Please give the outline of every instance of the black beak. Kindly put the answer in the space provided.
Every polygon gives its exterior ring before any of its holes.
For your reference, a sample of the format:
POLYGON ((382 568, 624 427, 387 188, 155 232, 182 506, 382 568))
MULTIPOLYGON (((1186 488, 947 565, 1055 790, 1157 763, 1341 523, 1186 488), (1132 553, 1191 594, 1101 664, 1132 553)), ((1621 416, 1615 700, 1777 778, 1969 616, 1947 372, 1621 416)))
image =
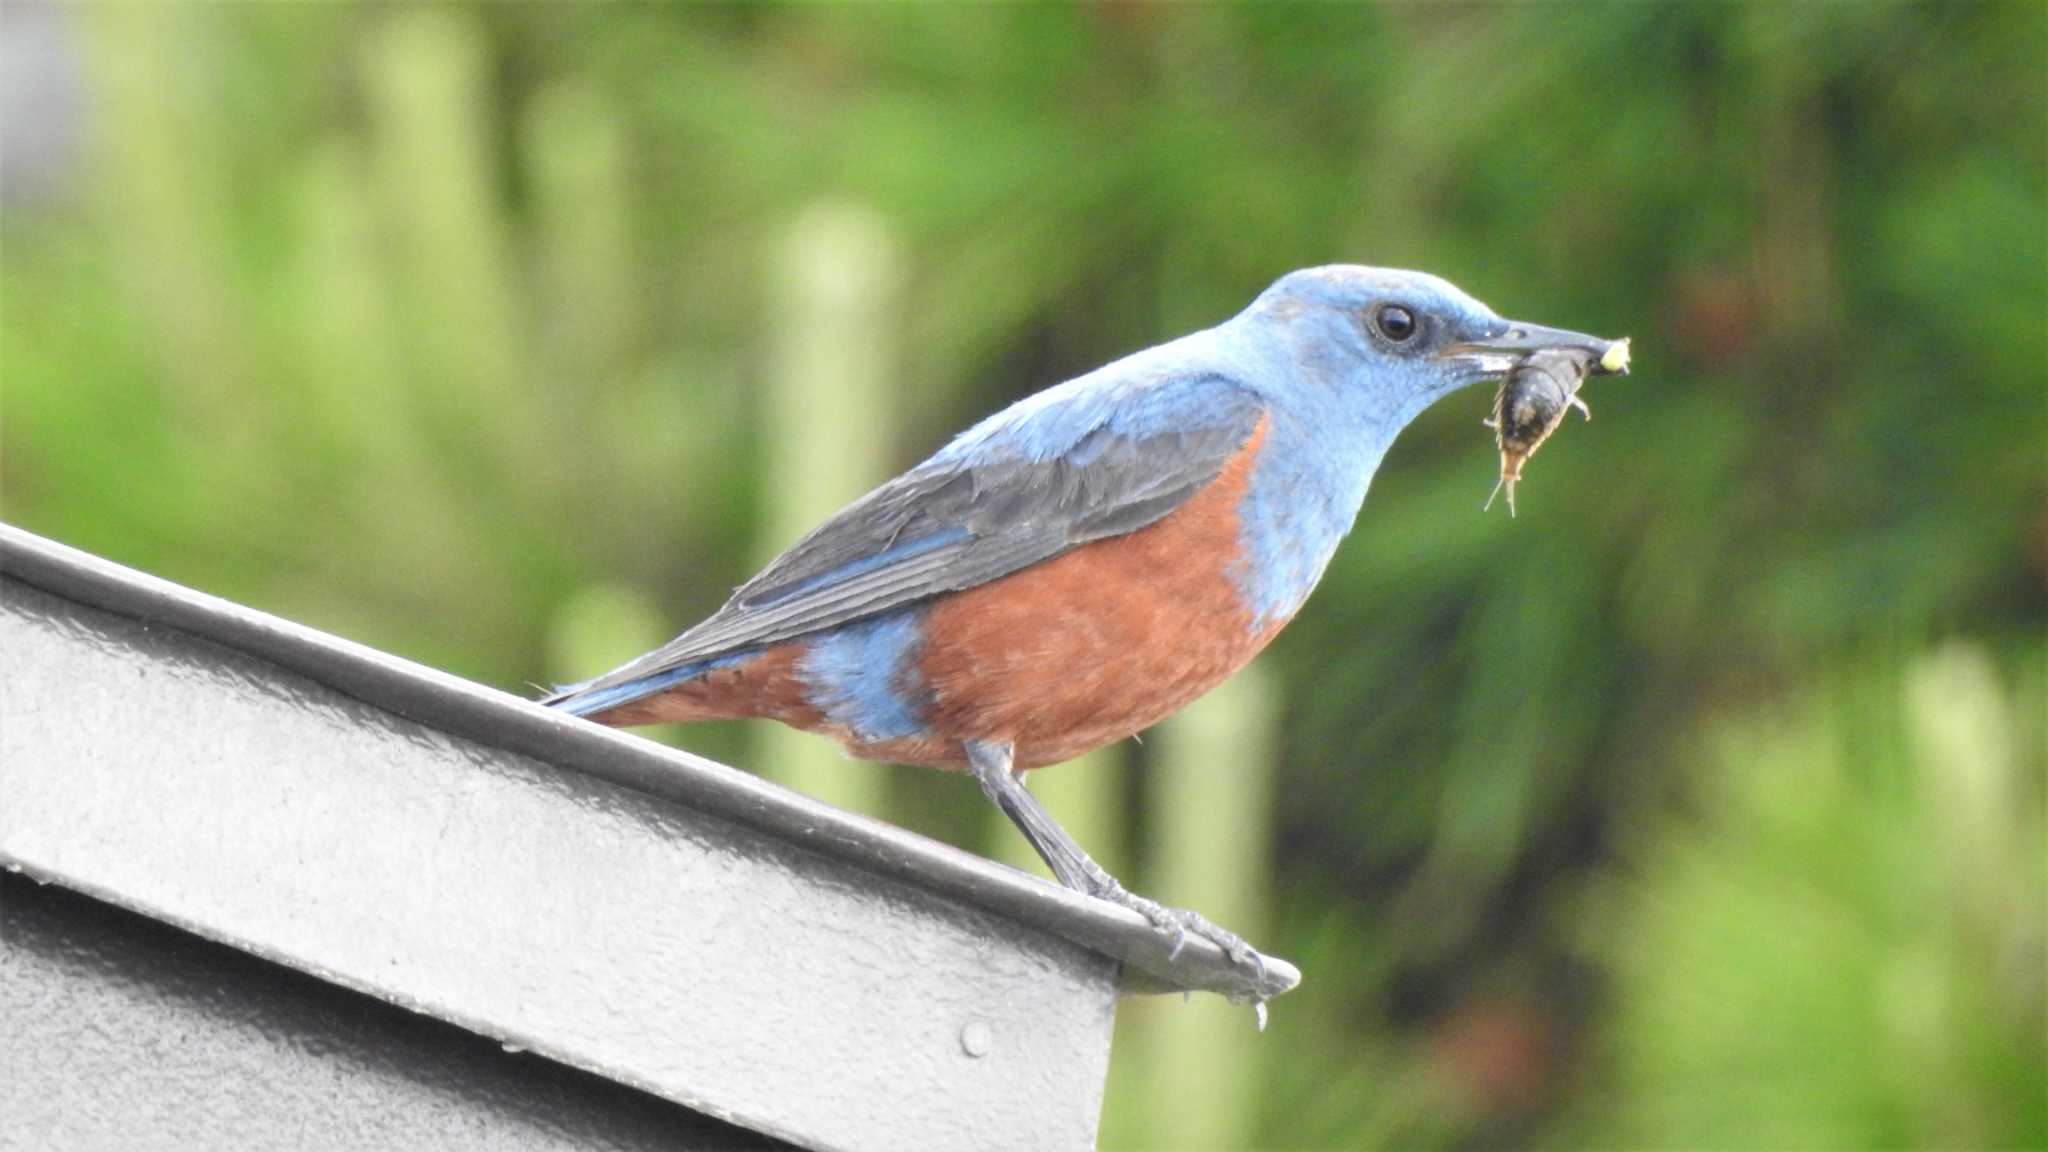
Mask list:
POLYGON ((1533 352, 1548 349, 1567 349, 1588 352, 1594 357, 1593 373, 1620 375, 1628 372, 1626 341, 1611 341, 1581 333, 1520 322, 1502 322, 1498 330, 1478 339, 1454 345, 1446 351, 1452 355, 1470 357, 1485 363, 1497 358, 1517 360, 1533 352))

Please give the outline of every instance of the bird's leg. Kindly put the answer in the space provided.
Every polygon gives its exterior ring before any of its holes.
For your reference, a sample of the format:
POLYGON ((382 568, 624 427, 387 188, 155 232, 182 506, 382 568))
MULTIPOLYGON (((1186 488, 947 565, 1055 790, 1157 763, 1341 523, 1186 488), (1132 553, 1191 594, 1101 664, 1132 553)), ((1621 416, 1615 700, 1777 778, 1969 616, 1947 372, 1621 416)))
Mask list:
POLYGON ((1190 933, 1213 942, 1239 965, 1263 978, 1263 957, 1239 936, 1188 910, 1170 908, 1130 892, 1090 857, 1060 826, 1012 770, 1014 748, 1010 745, 968 740, 965 745, 970 767, 984 792, 1015 825, 1064 886, 1138 912, 1174 939, 1170 956, 1176 956, 1190 933))
POLYGON ((966 744, 970 766, 984 793, 1013 823, 1064 886, 1093 895, 1096 889, 1095 875, 1114 884, 1103 869, 1092 860, 1041 805, 1012 770, 1013 746, 972 741, 966 744))

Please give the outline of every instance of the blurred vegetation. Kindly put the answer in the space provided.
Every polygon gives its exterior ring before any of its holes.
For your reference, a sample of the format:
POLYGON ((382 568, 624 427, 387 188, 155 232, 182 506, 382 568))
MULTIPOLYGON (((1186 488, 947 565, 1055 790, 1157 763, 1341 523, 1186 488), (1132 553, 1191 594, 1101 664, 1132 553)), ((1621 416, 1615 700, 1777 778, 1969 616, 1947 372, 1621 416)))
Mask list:
MULTIPOLYGON (((587 675, 692 623, 779 546, 812 503, 847 498, 1009 399, 1233 312, 1287 268, 1341 260, 1426 268, 1527 319, 1635 338, 1637 375, 1590 390, 1598 421, 1570 425, 1531 468, 1518 519, 1478 513, 1495 471, 1480 394, 1451 397, 1403 436, 1323 587, 1246 687, 1159 739, 1035 779, 1138 884, 1212 910, 1308 973, 1260 1037, 1241 1008, 1163 999, 1126 1011, 1104 1122, 1112 1146, 2048 1147, 2044 1001, 2048 777, 2048 5, 2010 4, 776 7, 7 5, 0 84, 0 488, 7 520, 150 571, 509 689, 587 675), (837 355, 803 285, 867 260, 866 346, 837 355), (850 258, 802 240, 819 214, 860 221, 850 258), (843 409, 799 378, 815 363, 870 400, 843 409)), ((862 791, 892 819, 983 850, 1016 851, 965 783, 883 770, 862 791)), ((673 737, 709 756, 756 763, 746 730, 712 726, 673 737)))

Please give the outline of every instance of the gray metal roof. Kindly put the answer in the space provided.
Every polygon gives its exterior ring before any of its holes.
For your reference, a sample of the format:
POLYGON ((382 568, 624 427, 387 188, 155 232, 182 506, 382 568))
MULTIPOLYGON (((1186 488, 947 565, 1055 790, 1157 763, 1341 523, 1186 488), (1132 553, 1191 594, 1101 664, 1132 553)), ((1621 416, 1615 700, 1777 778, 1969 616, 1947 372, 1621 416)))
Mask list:
MULTIPOLYGON (((813 1147, 1079 1147, 1093 1142, 1118 992, 1183 988, 1245 994, 1246 977, 1209 943, 1191 939, 1176 958, 1143 918, 902 830, 820 804, 744 773, 153 578, 0 524, 0 862, 159 920, 765 1133, 813 1147)), ((1260 993, 1274 996, 1298 983, 1298 972, 1275 959, 1260 993)))
POLYGON ((653 1152, 787 1148, 786 1143, 700 1115, 677 1104, 535 1055, 508 1053, 495 1041, 59 887, 0 871, 0 1149, 23 1152, 189 1152, 214 1149, 427 1150, 434 1152, 653 1152))

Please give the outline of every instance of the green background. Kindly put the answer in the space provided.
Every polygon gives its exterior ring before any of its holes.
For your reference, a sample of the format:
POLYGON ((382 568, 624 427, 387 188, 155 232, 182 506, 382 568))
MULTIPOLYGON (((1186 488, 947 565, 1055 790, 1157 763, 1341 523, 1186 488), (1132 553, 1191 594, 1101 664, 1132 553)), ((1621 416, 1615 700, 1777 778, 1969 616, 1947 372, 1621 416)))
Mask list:
MULTIPOLYGON (((1252 672, 1149 738, 1033 777, 1080 837, 1139 890, 1208 911, 1307 973, 1259 1036, 1244 1008, 1168 997, 1126 1006, 1104 1118, 1105 1143, 1125 1147, 2040 1147, 2048 1144, 2044 1007, 2048 774, 2048 4, 1686 5, 507 7, 9 5, 0 220, 0 515, 75 546, 510 690, 593 674, 690 624, 808 524, 1012 398, 1233 313, 1286 269, 1340 260, 1428 269, 1520 319, 1635 339, 1636 374, 1587 389, 1596 420, 1568 423, 1528 468, 1517 519, 1479 511, 1497 469, 1477 390, 1443 401, 1402 436, 1318 594, 1252 672)), ((973 849, 1031 865, 963 779, 836 762, 813 739, 721 725, 655 734, 973 849)))

